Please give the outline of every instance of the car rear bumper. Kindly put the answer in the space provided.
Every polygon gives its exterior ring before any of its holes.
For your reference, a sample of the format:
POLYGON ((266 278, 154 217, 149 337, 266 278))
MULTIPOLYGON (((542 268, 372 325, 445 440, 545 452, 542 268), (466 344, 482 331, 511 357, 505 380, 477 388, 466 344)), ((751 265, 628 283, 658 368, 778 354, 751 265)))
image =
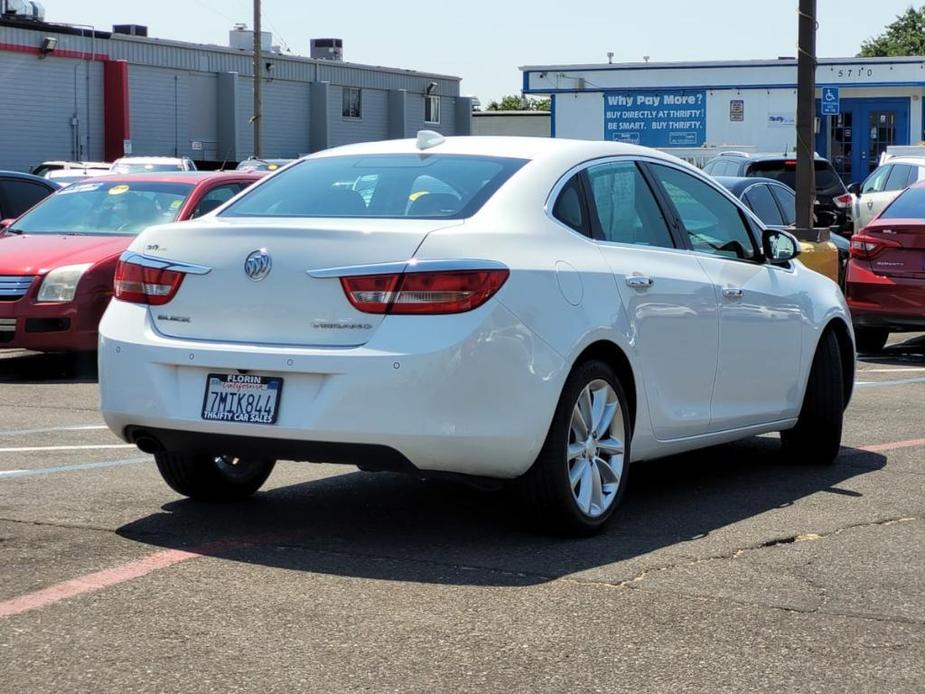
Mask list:
POLYGON ((874 273, 867 262, 852 259, 848 264, 846 280, 846 299, 855 325, 867 327, 885 327, 895 331, 910 330, 920 330, 925 328, 925 279, 894 277, 888 277, 874 273))
POLYGON ((498 478, 517 477, 529 468, 542 445, 566 375, 565 361, 496 301, 469 313, 449 316, 389 316, 365 346, 352 348, 311 348, 207 342, 164 337, 154 329, 146 307, 114 301, 100 327, 100 371, 101 411, 108 426, 123 439, 138 443, 146 434, 165 449, 237 453, 217 446, 240 446, 243 453, 261 452, 272 457, 330 462, 353 462, 367 468, 428 470, 498 478), (267 425, 203 420, 201 415, 206 378, 209 373, 242 373, 283 377, 277 424, 267 425))

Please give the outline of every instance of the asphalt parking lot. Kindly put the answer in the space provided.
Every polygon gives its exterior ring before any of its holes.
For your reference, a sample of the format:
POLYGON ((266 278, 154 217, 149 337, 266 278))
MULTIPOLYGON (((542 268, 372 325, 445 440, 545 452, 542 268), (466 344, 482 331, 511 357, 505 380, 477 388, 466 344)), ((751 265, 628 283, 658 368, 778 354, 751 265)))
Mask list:
POLYGON ((624 506, 606 533, 588 540, 568 541, 536 536, 520 525, 516 508, 504 494, 337 466, 280 463, 262 492, 248 502, 231 506, 197 505, 174 495, 160 479, 151 459, 108 433, 96 409, 97 391, 94 369, 60 356, 0 352, 0 690, 9 692, 458 691, 710 691, 914 692, 925 688, 925 335, 894 335, 886 354, 859 361, 858 386, 847 414, 843 453, 832 467, 805 467, 782 460, 773 436, 634 467, 624 506))

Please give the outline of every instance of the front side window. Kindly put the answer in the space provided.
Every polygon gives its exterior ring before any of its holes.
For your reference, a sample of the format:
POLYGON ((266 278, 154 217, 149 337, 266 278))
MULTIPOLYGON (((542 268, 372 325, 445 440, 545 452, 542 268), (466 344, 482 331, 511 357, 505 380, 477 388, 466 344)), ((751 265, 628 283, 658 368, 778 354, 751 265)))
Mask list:
POLYGON ((424 116, 425 123, 432 124, 439 124, 440 120, 440 96, 425 96, 425 118, 424 116))
POLYGON ((213 211, 229 200, 243 188, 242 184, 238 183, 231 183, 216 186, 211 189, 201 198, 192 214, 190 218, 196 218, 213 211))
POLYGON ((614 162, 590 167, 587 172, 598 225, 601 237, 604 241, 664 247, 674 246, 667 224, 649 187, 635 163, 631 162, 614 162))
POLYGON ((728 258, 750 260, 756 257, 755 246, 738 206, 708 184, 683 171, 663 165, 652 165, 651 169, 674 206, 695 251, 728 258))
POLYGON ((360 88, 348 87, 343 87, 343 94, 342 114, 344 118, 351 118, 358 119, 362 118, 362 91, 360 88))
POLYGON ((881 192, 885 189, 886 182, 893 167, 892 165, 880 167, 876 170, 863 182, 861 190, 862 194, 866 193, 881 192))
POLYGON ((39 234, 136 235, 149 226, 175 221, 185 201, 193 188, 192 184, 145 181, 135 181, 127 183, 97 181, 72 184, 49 197, 18 220, 15 225, 16 230, 29 234, 39 234))
POLYGON ((744 196, 744 200, 748 206, 766 226, 781 226, 785 224, 779 208, 773 198, 767 185, 756 185, 748 189, 744 196))
POLYGON ((468 155, 419 154, 381 154, 321 157, 298 162, 247 193, 219 215, 233 217, 295 217, 464 218, 473 215, 527 160, 519 159, 468 155))

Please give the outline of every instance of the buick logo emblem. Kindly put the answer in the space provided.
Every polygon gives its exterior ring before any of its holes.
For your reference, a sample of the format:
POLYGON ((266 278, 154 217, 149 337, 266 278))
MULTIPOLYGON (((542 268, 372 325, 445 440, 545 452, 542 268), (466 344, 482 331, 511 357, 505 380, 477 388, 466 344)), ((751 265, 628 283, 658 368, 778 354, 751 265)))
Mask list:
POLYGON ((259 249, 249 254, 246 259, 244 265, 245 274, 253 281, 259 281, 264 279, 270 272, 272 268, 272 259, 266 249, 259 249))

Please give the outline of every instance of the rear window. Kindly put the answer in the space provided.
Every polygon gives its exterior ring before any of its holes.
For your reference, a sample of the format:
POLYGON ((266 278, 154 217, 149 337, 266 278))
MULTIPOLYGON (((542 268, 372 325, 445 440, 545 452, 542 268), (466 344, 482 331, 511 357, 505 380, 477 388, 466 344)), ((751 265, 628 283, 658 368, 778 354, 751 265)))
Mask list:
POLYGON ((905 190, 881 213, 879 219, 925 219, 925 188, 916 186, 905 190))
POLYGON ((389 218, 464 218, 473 215, 500 187, 508 178, 525 164, 527 160, 479 156, 431 154, 395 154, 391 155, 341 156, 305 160, 276 175, 248 193, 220 214, 226 217, 366 217, 389 218))
MULTIPOLYGON (((765 177, 780 181, 789 187, 796 189, 796 160, 782 160, 758 161, 750 165, 747 172, 747 176, 754 177, 765 177)), ((843 183, 829 162, 817 160, 814 162, 815 172, 815 183, 817 191, 821 191, 844 188, 843 183)))

